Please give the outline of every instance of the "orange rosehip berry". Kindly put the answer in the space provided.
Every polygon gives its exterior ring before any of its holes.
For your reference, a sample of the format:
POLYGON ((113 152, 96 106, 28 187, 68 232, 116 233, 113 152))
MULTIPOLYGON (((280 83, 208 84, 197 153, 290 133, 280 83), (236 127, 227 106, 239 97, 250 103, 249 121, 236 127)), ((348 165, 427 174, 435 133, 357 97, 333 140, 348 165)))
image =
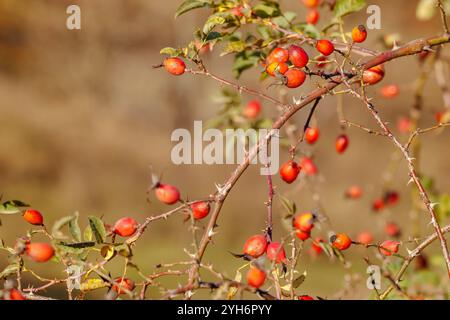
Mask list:
POLYGON ((30 210, 26 210, 23 214, 23 218, 29 223, 33 225, 43 225, 43 218, 42 214, 38 211, 37 210, 29 209, 30 210))
POLYGON ((335 247, 337 249, 342 251, 347 249, 351 246, 352 242, 351 238, 348 235, 340 233, 341 234, 337 234, 330 237, 330 242, 334 248, 335 247))
POLYGON ((366 28, 362 25, 360 25, 352 29, 352 38, 353 42, 357 43, 361 43, 365 41, 367 37, 367 32, 366 28))

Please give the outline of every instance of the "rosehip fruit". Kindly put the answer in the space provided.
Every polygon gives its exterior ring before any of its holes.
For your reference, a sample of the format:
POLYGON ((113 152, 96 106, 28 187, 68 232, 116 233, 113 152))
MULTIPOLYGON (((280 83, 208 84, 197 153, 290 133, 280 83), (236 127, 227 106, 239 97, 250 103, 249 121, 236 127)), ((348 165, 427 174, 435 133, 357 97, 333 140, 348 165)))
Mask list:
POLYGON ((31 243, 26 245, 26 247, 25 251, 26 255, 36 262, 45 262, 51 259, 54 255, 54 250, 52 246, 46 243, 31 243))
POLYGON ((330 237, 330 242, 334 248, 335 247, 337 249, 342 251, 347 249, 351 246, 352 242, 351 238, 348 235, 344 234, 337 234, 330 237))
POLYGON ((289 57, 289 51, 286 49, 278 47, 279 48, 276 48, 271 52, 267 58, 267 63, 270 64, 277 62, 278 63, 285 63, 288 61, 289 57))
POLYGON ((291 45, 288 50, 289 54, 289 61, 296 67, 301 68, 305 67, 308 63, 309 61, 309 57, 305 50, 304 49, 300 47, 295 45, 291 45))
POLYGON ((304 83, 306 78, 306 74, 301 70, 299 69, 294 68, 287 70, 284 75, 284 84, 289 88, 296 88, 300 86, 304 83))
POLYGON ((9 292, 9 300, 27 300, 26 298, 18 289, 12 288, 9 292))
POLYGON ((320 17, 318 10, 314 9, 308 12, 306 16, 306 22, 309 24, 316 25, 320 17))
POLYGON ((134 290, 135 286, 135 284, 133 280, 126 278, 120 277, 118 277, 114 279, 114 283, 112 287, 112 289, 120 295, 126 293, 125 290, 131 291, 134 290))
POLYGON ((306 232, 299 230, 298 232, 297 230, 295 234, 297 238, 303 241, 305 241, 310 238, 311 235, 310 232, 306 232))
POLYGON ((399 237, 401 234, 401 230, 399 226, 396 223, 392 222, 388 222, 385 226, 385 232, 388 236, 393 237, 399 237))
POLYGON ((180 199, 180 194, 178 189, 174 186, 166 184, 158 184, 158 185, 155 190, 155 193, 158 200, 166 204, 170 205, 175 203, 179 201, 180 199))
POLYGON ((281 75, 285 74, 288 70, 289 68, 287 64, 283 62, 274 62, 266 66, 266 71, 269 75, 274 77, 281 74, 281 75))
POLYGON ((380 253, 384 255, 385 256, 390 256, 398 252, 400 244, 399 242, 391 240, 387 240, 382 243, 379 248, 380 253))
POLYGON ((279 172, 281 177, 286 183, 290 184, 294 182, 297 178, 299 174, 301 169, 296 162, 291 160, 286 163, 281 167, 279 172))
POLYGON ((411 120, 405 117, 403 117, 398 120, 397 127, 400 133, 401 133, 405 134, 410 132, 412 127, 412 125, 411 120))
POLYGON ((243 250, 244 254, 245 254, 254 258, 257 258, 261 256, 266 252, 267 246, 267 242, 266 238, 262 235, 254 235, 247 239, 244 245, 243 250))
POLYGON ((306 175, 311 176, 313 176, 317 174, 318 172, 318 170, 312 159, 311 159, 307 157, 302 157, 304 158, 301 158, 299 166, 304 171, 306 175))
POLYGON ((318 140, 319 136, 320 133, 318 128, 307 128, 307 129, 305 133, 305 140, 306 140, 308 144, 313 144, 318 140))
POLYGON ((385 203, 383 199, 376 199, 373 204, 372 206, 372 210, 376 212, 378 212, 384 209, 385 205, 385 203))
POLYGON ((357 240, 357 242, 362 243, 360 244, 368 245, 372 243, 374 239, 373 238, 372 234, 369 232, 362 232, 358 235, 357 240))
POLYGON ((271 242, 267 247, 266 253, 268 258, 272 261, 274 261, 277 263, 284 263, 286 260, 286 256, 284 248, 283 248, 279 242, 271 242))
POLYGON ((299 300, 314 300, 314 298, 308 295, 301 295, 303 296, 299 296, 298 299, 299 300))
POLYGON ((322 238, 318 237, 316 238, 315 238, 311 245, 312 252, 317 255, 321 254, 323 251, 323 249, 321 245, 320 244, 324 242, 322 238))
POLYGON ((399 89, 398 85, 392 84, 393 85, 388 85, 381 88, 380 91, 381 94, 384 98, 389 99, 395 98, 399 93, 399 89))
POLYGON ((305 212, 307 213, 302 213, 297 215, 294 219, 293 224, 294 228, 304 232, 310 232, 314 227, 315 216, 314 214, 310 212, 305 212))
POLYGON ((309 8, 316 8, 319 4, 320 0, 303 0, 304 5, 309 8))
POLYGON ((179 58, 175 57, 173 58, 166 58, 163 63, 164 67, 170 74, 178 76, 184 74, 186 67, 184 61, 179 58))
POLYGON ((205 218, 209 213, 210 211, 210 206, 209 202, 201 201, 199 201, 192 204, 191 203, 191 208, 194 219, 198 220, 201 219, 205 218))
POLYGON ((266 279, 266 273, 262 270, 257 267, 251 266, 247 274, 247 284, 255 288, 260 288, 264 283, 266 279))
POLYGON ((128 237, 132 235, 136 232, 138 224, 135 219, 129 217, 125 217, 120 219, 115 223, 113 231, 116 234, 123 237, 128 237))
POLYGON ((399 200, 400 196, 399 195, 396 191, 389 191, 385 193, 384 197, 384 201, 386 205, 392 206, 397 204, 399 200))
POLYGON ((43 218, 42 214, 38 211, 37 210, 29 209, 24 212, 23 217, 27 222, 33 225, 43 225, 43 218))
POLYGON ((244 13, 242 11, 243 7, 242 6, 239 6, 235 7, 231 9, 230 10, 231 13, 235 16, 239 18, 244 16, 244 13))
POLYGON ((349 140, 347 135, 343 134, 339 136, 338 135, 335 146, 336 147, 336 151, 341 154, 345 152, 348 147, 349 143, 349 140))
POLYGON ((352 29, 352 38, 353 42, 357 43, 361 43, 365 41, 367 37, 367 32, 366 28, 362 25, 360 25, 352 29))
POLYGON ((257 100, 253 100, 249 102, 248 103, 244 109, 243 114, 246 118, 250 119, 254 119, 258 117, 260 113, 261 109, 261 103, 257 100))
POLYGON ((331 55, 334 51, 335 49, 333 44, 328 40, 319 40, 318 42, 317 40, 316 48, 319 52, 325 56, 327 56, 331 55))
POLYGON ((345 194, 346 197, 350 199, 359 199, 362 195, 363 192, 361 187, 357 186, 353 186, 349 187, 345 194))
POLYGON ((376 84, 381 81, 384 77, 385 73, 384 67, 383 65, 379 65, 368 69, 363 72, 363 82, 368 85, 372 85, 376 84))
POLYGON ((436 112, 435 117, 437 123, 442 123, 443 118, 444 114, 443 112, 436 112))

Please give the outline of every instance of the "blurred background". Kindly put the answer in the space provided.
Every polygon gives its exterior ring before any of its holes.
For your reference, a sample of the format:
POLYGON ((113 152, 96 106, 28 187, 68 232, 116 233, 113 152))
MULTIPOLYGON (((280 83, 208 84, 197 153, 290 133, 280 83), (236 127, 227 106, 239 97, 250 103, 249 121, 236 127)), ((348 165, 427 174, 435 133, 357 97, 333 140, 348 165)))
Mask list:
MULTIPOLYGON (((161 63, 160 49, 169 46, 177 47, 189 43, 195 30, 203 25, 208 10, 196 10, 175 20, 174 13, 181 1, 127 0, 64 1, 38 0, 0 0, 0 192, 5 200, 20 199, 44 213, 48 225, 63 216, 79 211, 85 227, 89 214, 102 215, 109 224, 123 216, 133 216, 139 221, 168 209, 150 197, 151 205, 147 201, 146 191, 150 183, 150 168, 163 175, 164 181, 179 186, 184 198, 194 199, 207 196, 215 190, 214 184, 224 181, 235 166, 173 165, 170 160, 172 130, 179 128, 193 129, 193 120, 206 120, 214 116, 221 106, 213 101, 221 86, 209 79, 187 75, 174 78, 161 69, 152 69, 152 65, 161 63), (82 30, 66 30, 66 7, 74 3, 81 7, 82 30)), ((400 192, 401 204, 379 216, 371 213, 371 202, 381 194, 384 173, 388 170, 394 151, 392 144, 386 139, 366 134, 357 129, 348 129, 352 145, 344 156, 338 156, 334 150, 334 140, 341 131, 336 113, 336 97, 326 97, 315 114, 322 134, 313 150, 321 179, 315 186, 320 196, 321 209, 331 220, 315 233, 325 238, 329 229, 354 235, 363 230, 371 230, 378 240, 383 240, 383 227, 386 219, 400 223, 406 236, 410 233, 408 219, 411 201, 405 162, 401 160, 389 186, 400 192), (364 187, 364 197, 358 202, 344 201, 344 191, 354 183, 364 187)), ((259 166, 254 166, 243 176, 225 204, 219 223, 219 233, 207 252, 206 261, 214 261, 216 267, 233 278, 235 268, 243 263, 229 255, 228 251, 239 252, 245 239, 263 229, 266 213, 264 202, 267 196, 266 179, 258 174, 259 166)), ((331 262, 324 256, 314 259, 306 253, 302 255, 298 269, 308 271, 308 277, 299 292, 332 298, 345 287, 346 279, 360 279, 355 288, 341 297, 363 299, 371 294, 365 287, 365 250, 357 248, 349 255, 350 269, 337 262, 331 262)), ((134 259, 144 273, 150 273, 157 263, 188 259, 183 250, 191 240, 188 225, 179 216, 152 225, 137 245, 134 259)), ((369 1, 382 7, 382 30, 370 31, 367 46, 382 50, 378 39, 388 33, 399 33, 404 41, 437 34, 441 31, 438 17, 427 22, 418 22, 416 18, 417 0, 369 1)), ((419 64, 416 57, 408 57, 389 65, 384 84, 398 83, 402 94, 395 100, 381 100, 375 87, 370 89, 383 117, 395 128, 399 117, 408 115, 414 101, 414 80, 419 76, 419 64)), ((423 136, 420 167, 423 174, 436 179, 436 189, 450 193, 449 131, 423 136)), ((426 85, 422 128, 435 124, 434 114, 443 108, 442 96, 433 78, 426 85)), ((304 186, 292 190, 275 177, 276 192, 287 196, 296 202, 300 211, 317 209, 311 189, 304 186)), ((12 246, 15 238, 24 234, 28 227, 20 216, 3 216, 0 237, 12 246)), ((348 120, 377 128, 358 99, 345 98, 343 108, 348 120)), ((205 63, 211 71, 231 80, 231 57, 220 57, 218 51, 205 54, 205 63)), ((259 83, 259 69, 244 73, 240 82, 277 96, 277 89, 267 89, 268 82, 259 83)), ((285 232, 280 222, 283 210, 278 200, 275 206, 275 239, 285 232)), ((347 30, 367 20, 364 10, 345 19, 347 30)), ((304 16, 306 8, 297 1, 280 1, 283 6, 304 16)), ((35 270, 48 277, 63 275, 62 270, 35 265, 35 270)), ((423 211, 421 235, 431 234, 432 230, 423 211)), ((263 102, 263 113, 270 118, 277 114, 272 105, 263 102)), ((315 83, 309 83, 295 92, 296 96, 306 93, 315 83)), ((114 276, 124 266, 113 262, 109 268, 114 276)), ((53 288, 48 292, 64 298, 64 288, 53 288)), ((303 111, 294 117, 301 126, 307 113, 303 111)), ((0 254, 0 270, 7 265, 6 255, 0 254)), ((327 20, 325 13, 318 25, 323 26, 327 20)), ((287 159, 288 151, 281 151, 282 160, 287 159)), ((428 252, 440 252, 436 244, 428 252)), ((156 296, 158 292, 150 291, 148 297, 156 296)), ((243 102, 249 101, 251 97, 243 95, 243 102)))

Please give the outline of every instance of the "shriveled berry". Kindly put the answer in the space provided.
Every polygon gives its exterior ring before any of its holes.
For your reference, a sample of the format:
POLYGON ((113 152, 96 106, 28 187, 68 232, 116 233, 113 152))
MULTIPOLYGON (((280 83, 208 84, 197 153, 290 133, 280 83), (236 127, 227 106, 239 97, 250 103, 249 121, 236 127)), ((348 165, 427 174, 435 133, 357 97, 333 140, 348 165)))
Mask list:
POLYGON ((29 209, 24 212, 23 217, 27 222, 33 225, 43 225, 43 218, 42 214, 38 211, 37 210, 29 209))
POLYGON ((125 217, 120 219, 115 223, 113 231, 116 234, 123 237, 128 237, 132 235, 136 232, 138 224, 135 219, 129 217, 125 217))
POLYGON ((205 218, 209 214, 210 210, 210 206, 209 202, 203 201, 199 201, 192 204, 191 203, 191 208, 194 219, 198 220, 201 219, 205 218))
POLYGON ((254 235, 247 239, 244 245, 243 250, 244 254, 245 254, 254 258, 257 258, 261 256, 266 252, 267 246, 267 241, 265 236, 261 235, 254 235))
POLYGON ((294 182, 297 178, 300 172, 300 168, 296 162, 291 160, 286 163, 281 167, 279 172, 281 177, 286 183, 290 184, 294 182))
POLYGON ((184 74, 186 67, 184 61, 179 58, 175 57, 173 58, 166 58, 163 63, 163 64, 165 68, 170 74, 178 76, 184 74))

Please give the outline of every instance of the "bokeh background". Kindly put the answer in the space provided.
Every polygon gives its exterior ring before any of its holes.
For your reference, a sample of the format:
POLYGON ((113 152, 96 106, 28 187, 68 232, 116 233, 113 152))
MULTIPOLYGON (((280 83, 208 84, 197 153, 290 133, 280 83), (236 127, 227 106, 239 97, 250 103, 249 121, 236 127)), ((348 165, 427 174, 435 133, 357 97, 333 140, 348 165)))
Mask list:
MULTIPOLYGON (((124 215, 140 220, 168 209, 155 201, 147 203, 146 192, 150 182, 150 168, 163 175, 165 181, 179 186, 184 198, 192 199, 207 196, 230 174, 235 166, 174 166, 170 160, 170 133, 177 128, 192 128, 194 120, 206 120, 215 115, 220 106, 213 101, 221 86, 209 79, 194 76, 172 77, 162 70, 154 70, 151 66, 162 61, 159 51, 162 47, 188 44, 196 27, 201 27, 207 14, 206 10, 196 10, 175 20, 174 13, 181 1, 127 0, 64 1, 40 0, 0 0, 0 191, 4 199, 21 199, 43 212, 48 226, 62 216, 79 211, 85 227, 89 214, 102 215, 109 224, 124 215), (66 30, 66 7, 71 4, 79 4, 82 11, 82 31, 66 30)), ((395 150, 388 140, 350 128, 351 146, 343 157, 334 153, 334 140, 340 129, 336 113, 336 97, 327 97, 317 110, 317 120, 323 135, 313 150, 322 177, 317 185, 323 209, 331 221, 315 234, 325 236, 328 230, 343 231, 355 236, 361 230, 372 230, 378 240, 383 239, 383 226, 386 219, 398 222, 406 235, 411 231, 409 227, 410 191, 406 185, 408 179, 403 160, 392 178, 391 187, 401 192, 401 204, 378 217, 370 211, 371 201, 380 195, 385 173, 395 150), (344 201, 343 191, 352 184, 361 184, 366 192, 359 202, 344 201)), ((258 173, 259 167, 253 167, 243 176, 225 204, 219 223, 219 232, 205 258, 231 277, 242 262, 231 257, 227 251, 240 251, 245 238, 263 229, 265 218, 266 183, 258 173)), ((371 294, 365 287, 364 249, 357 249, 348 257, 353 264, 347 270, 338 262, 331 263, 325 256, 314 260, 307 254, 302 255, 298 270, 307 270, 308 276, 300 292, 332 298, 344 288, 345 279, 360 279, 357 286, 341 297, 363 299, 371 294)), ((145 273, 150 273, 158 262, 169 262, 187 259, 183 249, 188 246, 191 235, 181 217, 174 217, 165 222, 158 222, 151 226, 135 249, 135 261, 145 273)), ((419 22, 415 19, 417 0, 369 1, 382 7, 382 30, 371 31, 367 46, 382 50, 378 39, 387 33, 399 33, 404 41, 441 32, 438 17, 427 22, 419 22)), ((418 76, 419 66, 416 57, 407 57, 390 65, 384 83, 399 83, 402 93, 396 100, 382 100, 372 88, 381 113, 394 127, 399 116, 408 115, 413 103, 414 79, 418 76)), ((450 193, 449 132, 424 136, 420 167, 424 175, 435 178, 437 190, 450 193)), ((433 78, 426 85, 422 128, 434 125, 434 112, 442 109, 442 97, 433 78)), ((289 196, 301 210, 317 209, 311 190, 305 187, 290 190, 275 177, 276 191, 289 196)), ((0 237, 10 244, 29 228, 19 216, 2 217, 0 237)), ((348 120, 375 127, 366 110, 357 100, 345 98, 344 109, 348 120)), ((205 55, 205 64, 215 73, 231 79, 231 57, 219 58, 219 51, 205 55)), ((260 83, 257 69, 244 74, 240 81, 249 86, 266 90, 268 82, 260 83)), ((35 270, 48 277, 64 275, 57 267, 32 265, 35 270)), ((275 206, 275 239, 285 232, 279 221, 283 210, 278 200, 275 206)), ((346 29, 365 22, 367 15, 363 12, 346 18, 346 29)), ((297 1, 280 1, 283 6, 304 15, 305 8, 297 1)), ((422 235, 433 233, 423 212, 422 235)), ((275 116, 276 110, 266 102, 263 106, 265 116, 275 116)), ((119 262, 110 265, 112 276, 119 272, 123 265, 119 262)), ((64 297, 63 288, 49 289, 49 294, 64 297)), ((307 114, 303 110, 294 118, 301 125, 307 114)), ((313 84, 308 84, 294 93, 299 95, 311 89, 313 84)), ((8 263, 3 252, 0 256, 0 269, 8 263)), ((438 252, 438 247, 433 245, 429 252, 438 252)), ((149 297, 156 296, 157 291, 149 291, 149 297)), ((287 159, 287 152, 282 152, 282 159, 287 159)), ((319 26, 328 20, 324 15, 319 26)), ((278 94, 274 88, 269 93, 278 94)))

